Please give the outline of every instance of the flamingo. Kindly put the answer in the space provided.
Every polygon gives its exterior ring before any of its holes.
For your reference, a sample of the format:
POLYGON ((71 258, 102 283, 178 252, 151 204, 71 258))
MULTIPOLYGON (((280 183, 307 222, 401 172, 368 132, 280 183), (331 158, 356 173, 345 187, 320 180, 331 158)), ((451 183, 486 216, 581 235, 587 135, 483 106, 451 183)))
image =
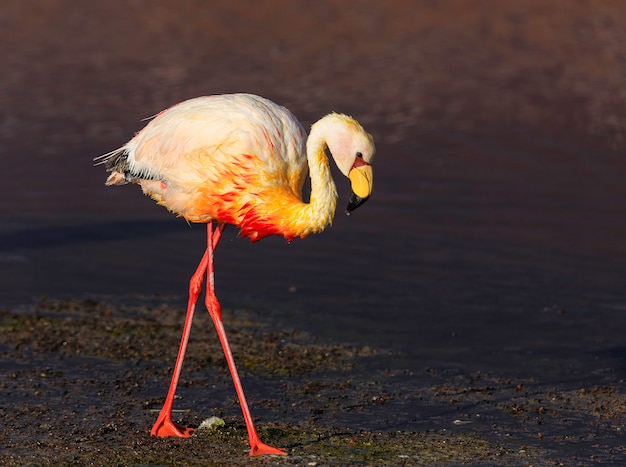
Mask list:
POLYGON ((110 174, 105 185, 139 184, 144 193, 172 212, 193 223, 207 223, 207 247, 189 285, 189 298, 180 346, 168 392, 162 409, 151 431, 155 437, 189 437, 194 429, 176 424, 172 419, 172 408, 197 302, 203 286, 203 275, 207 276, 205 303, 217 331, 239 400, 248 433, 251 455, 284 455, 287 451, 267 445, 260 441, 248 406, 223 325, 221 307, 215 293, 214 280, 214 253, 226 224, 238 226, 241 235, 255 241, 270 235, 281 235, 289 241, 322 231, 331 223, 336 208, 337 192, 332 178, 326 150, 330 152, 342 174, 351 180, 351 193, 346 213, 350 213, 368 199, 372 190, 372 163, 375 151, 374 140, 355 119, 342 114, 330 113, 312 125, 308 139, 302 126, 289 110, 267 99, 251 94, 227 94, 189 99, 159 113, 124 146, 94 159, 97 165, 103 163, 110 174), (308 203, 303 201, 302 190, 308 169, 310 173, 311 191, 308 203))

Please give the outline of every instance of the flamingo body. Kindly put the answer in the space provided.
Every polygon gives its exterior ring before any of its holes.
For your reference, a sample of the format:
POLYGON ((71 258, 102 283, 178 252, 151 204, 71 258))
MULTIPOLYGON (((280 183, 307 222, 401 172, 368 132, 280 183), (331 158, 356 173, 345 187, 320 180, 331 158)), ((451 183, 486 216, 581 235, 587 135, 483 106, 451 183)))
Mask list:
MULTIPOLYGON (((216 221, 239 226, 242 235, 257 240, 269 235, 281 235, 289 240, 322 231, 332 220, 337 198, 327 158, 321 146, 314 155, 312 168, 324 175, 324 190, 319 193, 324 209, 311 209, 312 205, 302 201, 302 188, 308 169, 306 150, 306 133, 298 121, 287 109, 261 97, 248 94, 234 94, 194 98, 178 104, 159 114, 125 146, 104 156, 107 168, 112 171, 106 184, 139 183, 143 191, 171 211, 192 222, 216 221)), ((329 117, 338 119, 354 129, 373 150, 371 139, 353 119, 335 114, 329 117)))
POLYGON ((192 98, 160 113, 125 145, 96 159, 110 172, 106 185, 136 183, 158 203, 191 222, 207 222, 207 248, 190 282, 188 307, 179 351, 166 400, 151 433, 157 436, 188 437, 193 429, 176 425, 171 418, 175 394, 197 301, 202 290, 203 276, 207 276, 206 305, 216 327, 241 405, 249 436, 251 455, 284 454, 284 450, 265 445, 259 439, 248 407, 222 321, 221 307, 215 294, 213 254, 226 223, 239 227, 241 234, 255 241, 269 235, 280 235, 289 240, 319 232, 331 223, 336 207, 337 194, 326 151, 330 151, 340 171, 350 179, 352 191, 347 214, 369 198, 372 188, 372 163, 375 150, 373 140, 355 119, 341 114, 330 113, 314 124, 308 137, 299 122, 287 109, 261 97, 249 93, 192 98), (309 202, 303 202, 302 190, 307 171, 310 175, 311 191, 309 202))

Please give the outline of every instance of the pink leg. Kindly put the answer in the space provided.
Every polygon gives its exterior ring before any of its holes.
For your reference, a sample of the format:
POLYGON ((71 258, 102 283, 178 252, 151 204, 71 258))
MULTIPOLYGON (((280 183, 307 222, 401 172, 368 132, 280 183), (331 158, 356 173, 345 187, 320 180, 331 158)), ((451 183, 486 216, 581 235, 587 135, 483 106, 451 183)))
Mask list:
POLYGON ((207 269, 208 262, 213 250, 217 244, 224 228, 224 224, 220 224, 213 234, 211 234, 211 224, 209 224, 207 241, 209 245, 202 258, 196 271, 193 275, 190 281, 188 306, 179 350, 172 378, 166 399, 160 414, 151 431, 151 435, 161 437, 171 436, 184 437, 189 437, 193 429, 186 427, 182 427, 174 423, 171 418, 174 399, 178 382, 180 375, 190 333, 196 303, 202 290, 203 276, 207 269))
POLYGON ((216 328, 217 333, 224 352, 241 406, 249 437, 249 443, 251 447, 250 454, 252 456, 268 454, 286 455, 285 450, 272 447, 261 442, 254 426, 253 421, 238 374, 233 356, 228 342, 223 324, 222 317, 221 306, 215 294, 214 285, 214 274, 213 251, 219 240, 219 234, 216 239, 216 235, 219 231, 220 236, 224 225, 218 225, 218 229, 212 237, 210 232, 211 224, 208 224, 208 237, 214 239, 212 243, 212 248, 207 248, 207 273, 208 279, 207 283, 206 300, 207 308, 216 328))
POLYGON ((207 268, 209 253, 207 248, 196 271, 193 275, 190 281, 188 306, 179 350, 174 369, 173 375, 164 405, 151 431, 151 435, 161 437, 171 436, 184 437, 189 437, 193 429, 177 425, 172 421, 171 417, 174 399, 178 382, 180 375, 190 332, 196 304, 202 289, 203 276, 207 268))

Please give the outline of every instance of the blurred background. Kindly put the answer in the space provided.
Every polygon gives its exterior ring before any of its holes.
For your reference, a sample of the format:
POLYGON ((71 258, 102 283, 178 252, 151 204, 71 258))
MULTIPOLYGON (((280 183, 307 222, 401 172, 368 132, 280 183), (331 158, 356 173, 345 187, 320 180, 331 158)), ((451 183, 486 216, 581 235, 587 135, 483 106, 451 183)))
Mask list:
MULTIPOLYGON (((231 228, 217 253, 217 288, 224 307, 255 309, 267 320, 331 339, 393 349, 398 368, 438 367, 530 377, 545 384, 617 384, 624 379, 624 279, 626 275, 625 133, 626 111, 626 3, 605 1, 279 1, 34 1, 0 3, 0 157, 3 165, 0 207, 0 307, 20 307, 42 295, 130 300, 141 296, 183 305, 189 277, 203 251, 203 228, 174 218, 132 186, 106 188, 104 170, 92 167, 92 158, 121 146, 146 124, 142 120, 182 100, 201 95, 237 92, 259 93, 289 108, 307 127, 330 110, 352 114, 374 135, 378 147, 373 198, 347 219, 339 209, 334 226, 322 235, 289 244, 273 238, 252 246, 231 228)), ((341 209, 347 202, 347 183, 338 179, 341 209)))
MULTIPOLYGON (((0 109, 0 156, 3 162, 0 233, 3 306, 15 306, 42 295, 186 293, 186 282, 202 252, 203 229, 177 220, 140 193, 137 187, 104 188, 104 170, 92 167, 93 157, 118 147, 145 125, 144 119, 184 99, 209 94, 250 91, 289 107, 306 127, 330 110, 353 114, 375 137, 378 149, 375 194, 368 204, 348 220, 340 212, 332 230, 287 247, 282 239, 268 239, 253 248, 231 231, 219 267, 226 306, 233 292, 251 299, 303 307, 302 317, 339 313, 327 303, 334 298, 350 326, 360 316, 395 310, 395 320, 419 323, 408 328, 419 333, 423 322, 447 313, 451 322, 476 319, 465 308, 521 307, 564 307, 562 295, 578 301, 585 290, 606 297, 622 289, 625 258, 624 183, 626 164, 623 157, 626 92, 624 88, 626 7, 614 2, 525 1, 361 2, 250 1, 226 2, 107 1, 96 4, 41 0, 0 5, 0 109)), ((341 207, 346 201, 346 182, 338 179, 341 207)), ((313 327, 339 329, 323 318, 313 327)))

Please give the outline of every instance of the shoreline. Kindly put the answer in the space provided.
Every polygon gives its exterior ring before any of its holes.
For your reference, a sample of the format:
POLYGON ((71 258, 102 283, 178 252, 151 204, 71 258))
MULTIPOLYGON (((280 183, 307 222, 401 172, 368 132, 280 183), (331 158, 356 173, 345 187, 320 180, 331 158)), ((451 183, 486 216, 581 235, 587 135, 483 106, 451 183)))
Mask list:
MULTIPOLYGON (((624 456, 620 426, 626 409, 626 394, 615 385, 561 389, 533 381, 479 373, 469 375, 438 368, 398 371, 386 370, 365 374, 358 369, 380 353, 375 349, 359 349, 349 345, 325 344, 301 331, 269 330, 255 319, 253 312, 225 310, 225 318, 244 383, 250 390, 252 409, 262 434, 274 444, 288 448, 288 457, 271 459, 275 465, 347 463, 408 465, 419 463, 529 465, 617 462, 624 456), (397 423, 407 418, 429 420, 430 426, 421 430, 401 429, 397 423), (358 421, 366 417, 368 428, 358 421)), ((12 427, 0 458, 4 465, 102 463, 102 459, 121 464, 143 463, 166 464, 174 462, 216 464, 227 455, 234 465, 247 465, 246 434, 234 393, 212 328, 196 322, 181 382, 176 416, 194 426, 213 414, 225 419, 226 425, 214 432, 199 431, 191 440, 160 440, 149 437, 149 426, 164 397, 179 337, 182 309, 118 306, 94 301, 60 301, 48 299, 35 304, 30 313, 5 311, 0 314, 3 366, 11 367, 0 380, 12 404, 1 412, 2 426, 12 427)))

